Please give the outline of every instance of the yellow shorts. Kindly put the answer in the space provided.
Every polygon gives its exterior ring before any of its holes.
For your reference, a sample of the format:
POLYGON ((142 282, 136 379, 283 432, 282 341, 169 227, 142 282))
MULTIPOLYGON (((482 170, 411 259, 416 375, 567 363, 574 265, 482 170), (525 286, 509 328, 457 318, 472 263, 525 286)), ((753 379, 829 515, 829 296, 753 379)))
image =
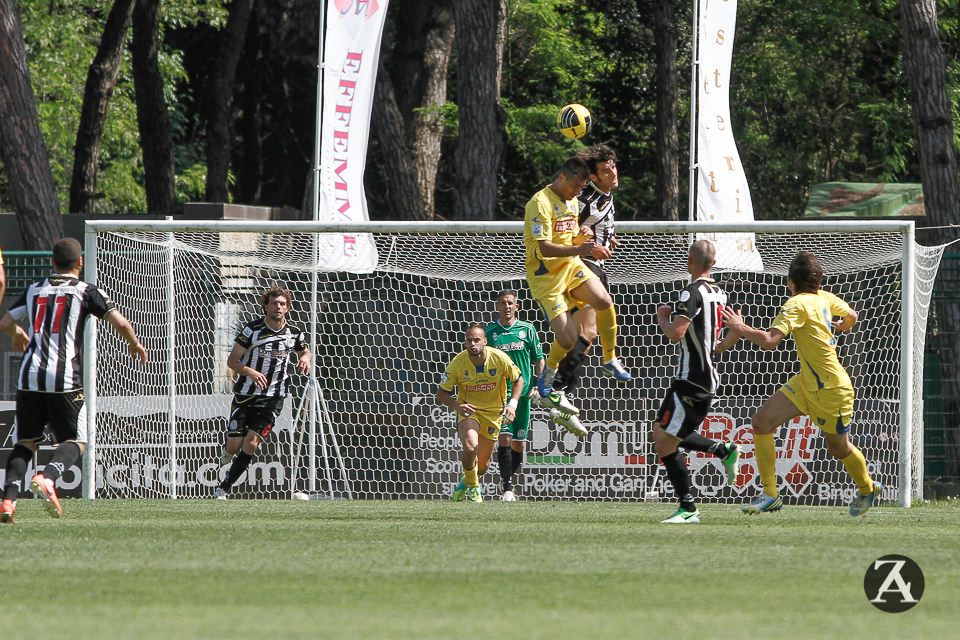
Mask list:
POLYGON ((817 427, 826 433, 835 434, 843 434, 849 431, 853 413, 853 405, 855 394, 853 389, 848 387, 821 389, 811 393, 804 389, 800 374, 792 377, 780 390, 802 413, 808 415, 817 427))
POLYGON ((475 420, 479 424, 478 435, 490 440, 497 440, 502 424, 502 413, 497 413, 489 411, 478 411, 467 416, 458 412, 458 424, 467 418, 475 420))
POLYGON ((575 307, 576 303, 570 292, 589 280, 598 276, 584 264, 579 257, 575 257, 566 263, 556 272, 539 275, 535 275, 528 272, 527 279, 532 297, 537 301, 548 321, 552 321, 557 316, 575 307))

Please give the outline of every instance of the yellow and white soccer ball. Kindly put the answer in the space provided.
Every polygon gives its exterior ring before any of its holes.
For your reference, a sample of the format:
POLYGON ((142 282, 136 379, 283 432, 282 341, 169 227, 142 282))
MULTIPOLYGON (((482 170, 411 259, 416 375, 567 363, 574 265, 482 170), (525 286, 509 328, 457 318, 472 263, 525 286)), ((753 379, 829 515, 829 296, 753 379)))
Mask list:
POLYGON ((584 106, 578 103, 574 103, 565 106, 559 111, 557 119, 557 125, 561 133, 567 137, 577 139, 581 138, 588 133, 592 125, 592 117, 589 110, 584 106))

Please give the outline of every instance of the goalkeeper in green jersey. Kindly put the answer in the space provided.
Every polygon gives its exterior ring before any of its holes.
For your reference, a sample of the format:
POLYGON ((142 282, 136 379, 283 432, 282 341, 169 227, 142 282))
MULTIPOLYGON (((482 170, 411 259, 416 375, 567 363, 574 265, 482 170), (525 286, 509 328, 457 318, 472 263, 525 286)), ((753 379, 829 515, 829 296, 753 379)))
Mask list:
POLYGON ((536 378, 542 370, 545 362, 536 328, 531 323, 517 319, 518 304, 516 291, 506 290, 498 294, 495 306, 499 318, 486 326, 484 330, 489 345, 506 353, 521 372, 525 385, 521 393, 514 420, 502 427, 498 441, 497 454, 503 491, 501 501, 517 501, 513 489, 513 478, 522 464, 525 444, 529 436, 531 401, 530 395, 536 378))

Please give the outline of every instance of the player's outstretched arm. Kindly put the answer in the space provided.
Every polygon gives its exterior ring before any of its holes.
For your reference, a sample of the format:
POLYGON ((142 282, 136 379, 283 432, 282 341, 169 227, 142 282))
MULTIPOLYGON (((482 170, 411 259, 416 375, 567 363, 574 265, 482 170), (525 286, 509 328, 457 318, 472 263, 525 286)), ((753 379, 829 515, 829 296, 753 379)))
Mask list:
POLYGON ((760 347, 769 350, 775 349, 785 336, 782 332, 777 329, 773 329, 766 331, 753 328, 746 324, 742 316, 738 310, 727 307, 723 309, 723 318, 729 330, 733 331, 760 347))
POLYGON ((857 313, 851 309, 847 315, 832 322, 832 325, 835 331, 845 332, 851 329, 857 321, 858 317, 857 313))
POLYGON ((723 353, 732 347, 741 337, 740 333, 728 327, 724 337, 714 348, 714 353, 723 353))
POLYGON ((104 317, 114 328, 117 332, 128 344, 128 350, 133 357, 138 358, 144 365, 147 361, 147 356, 145 348, 139 340, 132 325, 119 310, 114 309, 105 315, 104 317))
POLYGON ((12 338, 14 351, 19 352, 24 352, 29 341, 29 337, 25 330, 20 326, 16 322, 11 314, 7 311, 0 320, 0 331, 2 331, 12 338))

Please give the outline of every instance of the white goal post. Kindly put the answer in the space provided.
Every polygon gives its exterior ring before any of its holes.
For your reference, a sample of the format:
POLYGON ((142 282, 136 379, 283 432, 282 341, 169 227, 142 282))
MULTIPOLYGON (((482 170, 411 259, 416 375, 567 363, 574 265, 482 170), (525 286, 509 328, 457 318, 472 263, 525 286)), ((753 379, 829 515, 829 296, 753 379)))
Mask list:
MULTIPOLYGON (((87 325, 85 379, 90 441, 84 457, 83 497, 209 497, 227 468, 219 459, 231 395, 231 374, 225 362, 238 328, 261 312, 258 295, 275 284, 292 290, 294 301, 289 321, 305 329, 315 357, 312 374, 298 377, 276 428, 236 487, 239 496, 269 498, 446 498, 459 476, 459 447, 453 415, 432 399, 441 373, 462 345, 467 322, 492 322, 497 291, 516 289, 523 318, 537 325, 545 349, 554 340, 525 287, 522 222, 344 222, 165 221, 89 221, 85 230, 85 278, 103 288, 135 326, 150 355, 146 368, 131 360, 114 332, 87 325)), ((753 233, 764 270, 717 269, 714 276, 753 326, 766 328, 788 296, 786 270, 797 250, 813 251, 825 269, 824 288, 840 295, 859 312, 858 325, 838 338, 840 358, 858 390, 851 439, 863 450, 872 474, 887 486, 885 498, 906 506, 922 495, 922 359, 928 307, 942 248, 916 245, 912 221, 771 221, 739 224, 623 221, 616 226, 622 245, 607 265, 620 328, 619 355, 636 380, 621 386, 599 375, 597 356, 591 356, 577 399, 590 435, 581 441, 550 424, 545 413, 535 408, 518 491, 527 499, 624 500, 674 500, 647 433, 672 374, 678 354, 655 325, 656 306, 671 303, 687 281, 686 252, 692 234, 753 233)), ((770 352, 742 340, 720 359, 721 387, 702 433, 743 444, 743 476, 736 487, 724 486, 720 462, 697 452, 686 453, 692 479, 701 502, 741 502, 758 492, 749 417, 799 368, 791 340, 770 352)), ((855 489, 839 461, 830 458, 815 425, 804 416, 777 431, 777 473, 785 503, 817 505, 846 505, 855 489)), ((485 493, 497 492, 496 460, 482 480, 485 493)))

